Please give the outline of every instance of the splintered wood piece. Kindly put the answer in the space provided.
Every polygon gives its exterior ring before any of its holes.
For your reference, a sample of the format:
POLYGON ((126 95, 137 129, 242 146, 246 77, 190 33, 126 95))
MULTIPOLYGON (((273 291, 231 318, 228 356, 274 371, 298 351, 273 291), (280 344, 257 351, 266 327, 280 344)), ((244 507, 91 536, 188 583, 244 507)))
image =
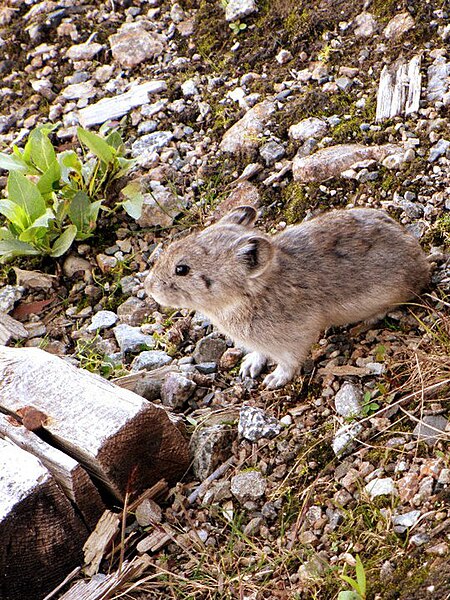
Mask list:
POLYGON ((0 344, 3 345, 7 344, 11 339, 26 339, 28 336, 28 332, 24 326, 18 321, 6 314, 0 311, 0 344))
POLYGON ((77 368, 60 358, 36 348, 18 348, 0 347, 0 406, 7 412, 17 415, 26 407, 32 406, 47 416, 42 425, 47 440, 77 460, 117 498, 122 501, 126 491, 136 494, 163 478, 173 483, 183 474, 189 463, 189 454, 186 440, 163 408, 147 401, 141 397, 82 369, 77 368))
POLYGON ((98 575, 93 577, 89 582, 81 581, 77 583, 67 592, 62 596, 58 600, 104 600, 115 597, 130 584, 131 581, 139 577, 150 565, 150 559, 146 556, 134 558, 131 562, 124 562, 120 570, 108 575, 98 575))
POLYGON ((139 554, 143 554, 149 552, 155 552, 161 548, 171 540, 172 540, 174 536, 172 532, 167 532, 164 528, 160 527, 155 527, 153 531, 149 535, 144 538, 137 544, 136 549, 139 554))
POLYGON ((71 504, 48 471, 38 459, 8 440, 0 438, 0 599, 5 600, 40 600, 79 563, 82 558, 81 548, 89 533, 87 528, 76 514, 71 504))
POLYGON ((36 456, 51 473, 66 495, 78 508, 86 525, 92 531, 105 508, 97 489, 86 472, 77 461, 39 438, 34 432, 29 430, 22 425, 13 417, 0 413, 0 434, 11 440, 18 446, 36 456))
POLYGON ((117 535, 119 531, 120 520, 118 515, 108 510, 103 513, 103 514, 94 530, 84 544, 83 548, 85 559, 85 566, 84 571, 87 576, 91 576, 97 573, 101 562, 105 553, 112 541, 117 535))
POLYGON ((421 76, 420 72, 421 56, 416 54, 408 63, 402 56, 393 64, 384 66, 381 73, 377 96, 376 120, 381 121, 404 113, 409 114, 418 110, 419 106, 421 87, 421 76))

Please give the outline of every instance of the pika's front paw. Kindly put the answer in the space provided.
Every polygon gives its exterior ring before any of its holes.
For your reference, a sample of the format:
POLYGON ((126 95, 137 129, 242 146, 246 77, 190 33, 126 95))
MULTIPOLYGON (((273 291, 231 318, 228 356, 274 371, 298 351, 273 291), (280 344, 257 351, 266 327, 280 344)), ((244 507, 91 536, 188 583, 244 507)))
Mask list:
POLYGON ((293 378, 295 374, 295 370, 285 367, 278 365, 273 372, 267 375, 264 379, 263 383, 266 388, 270 390, 279 388, 283 386, 287 383, 293 378))
POLYGON ((244 357, 242 361, 240 369, 239 374, 242 378, 248 377, 255 378, 261 373, 264 368, 266 364, 266 358, 261 354, 257 352, 251 352, 244 357))

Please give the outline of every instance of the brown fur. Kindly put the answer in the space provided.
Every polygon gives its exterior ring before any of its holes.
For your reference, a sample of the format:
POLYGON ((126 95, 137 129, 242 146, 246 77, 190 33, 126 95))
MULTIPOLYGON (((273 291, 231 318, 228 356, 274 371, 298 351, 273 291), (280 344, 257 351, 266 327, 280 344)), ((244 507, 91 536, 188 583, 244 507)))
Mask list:
POLYGON ((147 292, 163 305, 196 309, 208 316, 215 325, 238 344, 254 352, 243 360, 242 374, 256 376, 269 358, 278 363, 278 368, 264 380, 269 388, 279 387, 291 379, 304 361, 312 344, 326 327, 370 319, 394 306, 407 301, 419 294, 429 281, 429 264, 417 241, 384 212, 372 209, 335 210, 270 237, 252 228, 257 215, 252 207, 238 207, 213 226, 173 243, 157 261, 146 282, 147 292), (176 265, 188 265, 189 274, 181 276, 175 273, 176 265))

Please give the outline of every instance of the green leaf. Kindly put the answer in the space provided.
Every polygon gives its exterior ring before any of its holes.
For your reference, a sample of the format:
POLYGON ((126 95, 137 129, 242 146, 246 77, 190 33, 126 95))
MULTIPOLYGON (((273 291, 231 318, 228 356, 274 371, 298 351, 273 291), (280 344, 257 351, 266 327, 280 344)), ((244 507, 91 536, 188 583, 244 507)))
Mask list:
POLYGON ((26 163, 20 158, 14 155, 10 155, 0 152, 0 169, 11 171, 15 171, 26 172, 28 171, 28 167, 26 163))
POLYGON ((1 227, 0 230, 0 240, 11 240, 15 239, 14 234, 6 227, 1 227))
POLYGON ((45 202, 40 193, 36 185, 34 184, 21 173, 15 171, 11 171, 8 177, 8 199, 21 206, 24 210, 27 216, 28 222, 28 227, 38 217, 45 213, 46 209, 45 202))
POLYGON ((68 150, 58 154, 57 159, 61 169, 61 177, 65 183, 71 183, 70 174, 74 172, 81 178, 82 165, 77 155, 74 151, 68 150))
POLYGON ((20 233, 18 239, 23 242, 28 242, 35 246, 39 244, 45 237, 48 232, 48 227, 31 227, 20 233))
POLYGON ((115 156, 115 151, 103 138, 94 133, 79 127, 77 129, 77 134, 79 141, 89 148, 90 151, 102 161, 108 164, 114 160, 115 156))
POLYGON ((0 200, 0 213, 2 214, 20 230, 26 229, 28 225, 27 215, 21 206, 10 200, 0 200))
POLYGON ((124 209, 132 218, 136 219, 140 218, 142 212, 142 208, 144 199, 139 182, 132 182, 121 190, 122 194, 128 199, 124 201, 123 200, 122 205, 124 209))
POLYGON ((50 195, 59 188, 59 183, 61 176, 61 168, 58 162, 55 157, 55 160, 51 163, 46 171, 42 175, 37 183, 37 187, 41 194, 41 195, 45 197, 50 195))
POLYGON ((34 255, 38 255, 40 252, 30 244, 17 240, 11 239, 0 241, 0 256, 2 256, 2 263, 6 260, 15 256, 34 255))
POLYGON ((47 208, 44 214, 39 217, 32 223, 31 227, 35 228, 38 227, 43 227, 48 228, 48 222, 56 218, 53 212, 50 208, 47 208))
POLYGON ((106 136, 105 140, 107 144, 117 150, 122 146, 123 142, 122 138, 120 134, 117 130, 113 130, 106 136))
POLYGON ((91 203, 90 208, 89 214, 90 222, 90 227, 93 228, 97 221, 98 215, 100 209, 102 204, 102 200, 98 200, 96 201, 91 203))
POLYGON ((68 214, 72 222, 76 227, 79 233, 84 232, 89 228, 90 218, 90 208, 91 204, 89 198, 86 193, 81 191, 76 193, 72 200, 68 210, 68 214))
POLYGON ((69 249, 73 242, 77 233, 77 229, 75 225, 69 225, 61 235, 56 239, 54 243, 51 251, 50 256, 54 257, 58 257, 62 255, 69 249))
POLYGON ((338 595, 338 600, 361 600, 361 596, 357 593, 353 591, 341 591, 338 595))
MULTIPOLYGON (((365 570, 359 555, 356 555, 356 576, 359 588, 359 593, 364 597, 366 593, 366 577, 365 570)), ((375 404, 377 403, 372 403, 375 404)))
POLYGON ((29 148, 31 162, 43 173, 47 171, 52 163, 56 160, 56 154, 51 142, 45 133, 40 129, 35 129, 30 133, 26 147, 27 149, 29 148))
POLYGON ((359 586, 357 581, 354 579, 348 576, 342 574, 341 573, 340 578, 347 583, 352 587, 353 587, 355 591, 360 592, 359 586))

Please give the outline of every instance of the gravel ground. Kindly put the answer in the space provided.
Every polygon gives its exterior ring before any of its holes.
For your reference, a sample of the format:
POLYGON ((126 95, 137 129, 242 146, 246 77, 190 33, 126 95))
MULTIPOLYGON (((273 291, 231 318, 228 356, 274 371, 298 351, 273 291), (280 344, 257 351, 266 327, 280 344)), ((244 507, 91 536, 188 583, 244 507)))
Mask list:
MULTIPOLYGON (((151 555, 150 574, 126 598, 265 598, 332 599, 349 587, 339 575, 354 576, 356 556, 360 556, 367 578, 367 599, 449 598, 448 569, 450 506, 449 432, 450 332, 448 293, 450 285, 450 178, 450 15, 444 1, 419 2, 259 1, 248 0, 171 2, 163 0, 105 2, 6 0, 0 9, 0 151, 7 152, 39 124, 58 123, 53 141, 61 150, 74 147, 77 124, 96 129, 107 119, 122 128, 127 150, 137 163, 130 177, 145 189, 143 215, 136 221, 122 212, 101 216, 95 236, 77 244, 62 259, 21 259, 1 267, 0 309, 21 321, 29 333, 22 345, 39 346, 111 379, 145 369, 150 375, 135 390, 181 414, 191 438, 192 470, 160 503, 162 511, 131 526, 135 540, 165 527, 170 535, 151 555), (210 223, 238 204, 250 204, 260 209, 259 227, 272 233, 328 208, 358 206, 384 208, 418 238, 435 263, 432 285, 417 305, 392 311, 381 323, 328 330, 312 350, 301 377, 278 391, 265 391, 258 380, 239 380, 237 373, 242 352, 216 333, 204 317, 184 311, 165 311, 144 295, 143 281, 155 256, 168 241, 210 223), (422 78, 420 99, 403 98, 397 114, 376 120, 378 87, 382 74, 405 81, 407 91, 417 87, 418 73, 408 86, 408 67, 417 64, 422 78)), ((106 200, 111 206, 120 199, 121 181, 106 200)))

